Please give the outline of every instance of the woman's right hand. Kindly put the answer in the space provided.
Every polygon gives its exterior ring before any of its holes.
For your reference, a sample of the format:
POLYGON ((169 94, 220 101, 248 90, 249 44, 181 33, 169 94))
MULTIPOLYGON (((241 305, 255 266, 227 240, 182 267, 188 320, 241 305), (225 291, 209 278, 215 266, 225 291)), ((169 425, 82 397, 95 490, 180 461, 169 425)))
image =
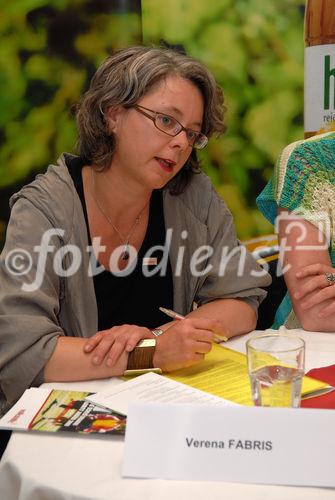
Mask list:
POLYGON ((84 346, 84 352, 92 355, 92 363, 95 365, 100 365, 105 360, 107 366, 111 367, 116 363, 120 356, 124 351, 129 352, 133 350, 140 340, 148 338, 154 338, 154 334, 147 328, 134 325, 123 324, 125 325, 115 326, 110 329, 98 332, 87 341, 84 346))
POLYGON ((211 350, 214 339, 214 331, 220 331, 219 321, 215 320, 200 318, 186 318, 174 322, 173 325, 157 338, 157 342, 153 360, 154 367, 158 367, 165 371, 171 371, 191 366, 203 360, 206 354, 211 350))
POLYGON ((319 317, 327 317, 334 313, 335 313, 335 289, 334 282, 327 279, 327 275, 335 275, 335 269, 330 265, 318 263, 305 266, 296 273, 296 278, 305 282, 300 286, 299 290, 294 293, 294 298, 301 301, 301 306, 303 310, 309 309, 316 305, 325 304, 325 307, 319 311, 319 317))

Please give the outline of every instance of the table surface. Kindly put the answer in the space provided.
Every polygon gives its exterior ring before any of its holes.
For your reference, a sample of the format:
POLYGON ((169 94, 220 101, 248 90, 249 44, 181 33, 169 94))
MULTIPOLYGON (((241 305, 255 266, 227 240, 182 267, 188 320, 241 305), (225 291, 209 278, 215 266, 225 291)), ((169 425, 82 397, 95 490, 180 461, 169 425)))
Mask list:
MULTIPOLYGON (((243 499, 248 495, 248 500, 280 500, 285 499, 296 500, 335 499, 335 489, 260 485, 222 482, 149 480, 125 479, 121 477, 121 467, 123 458, 124 440, 123 436, 73 436, 32 434, 25 432, 14 432, 0 463, 0 499, 7 500, 67 500, 102 499, 125 500, 131 499, 160 500, 175 498, 198 500, 208 498, 212 500, 226 498, 230 500, 243 499)), ((291 330, 290 333, 304 338, 306 342, 306 371, 312 368, 335 364, 335 334, 291 330)), ((68 389, 98 391, 124 382, 117 379, 107 380, 49 384, 44 386, 68 389)), ((245 353, 245 341, 259 331, 229 341, 226 346, 245 353)))

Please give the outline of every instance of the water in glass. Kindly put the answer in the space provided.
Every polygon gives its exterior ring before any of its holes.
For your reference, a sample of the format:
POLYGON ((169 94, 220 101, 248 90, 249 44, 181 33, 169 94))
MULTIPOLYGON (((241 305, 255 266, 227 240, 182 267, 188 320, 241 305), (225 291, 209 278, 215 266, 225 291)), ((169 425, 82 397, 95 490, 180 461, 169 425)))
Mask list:
POLYGON ((296 368, 287 367, 278 365, 272 365, 268 366, 264 366, 250 373, 252 396, 255 406, 288 407, 292 407, 296 408, 300 406, 301 390, 303 371, 296 368))

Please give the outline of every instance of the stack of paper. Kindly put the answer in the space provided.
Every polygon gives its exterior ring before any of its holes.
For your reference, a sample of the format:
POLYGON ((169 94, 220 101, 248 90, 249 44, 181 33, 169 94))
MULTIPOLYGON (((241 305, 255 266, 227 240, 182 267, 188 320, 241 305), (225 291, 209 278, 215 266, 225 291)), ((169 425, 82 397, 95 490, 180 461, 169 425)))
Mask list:
POLYGON ((129 403, 137 401, 145 402, 164 403, 187 403, 213 405, 231 405, 235 404, 197 389, 192 388, 187 385, 171 380, 163 376, 152 373, 147 373, 117 386, 109 391, 103 391, 92 395, 86 396, 88 400, 96 404, 104 406, 120 413, 127 414, 129 403))
MULTIPOLYGON (((171 379, 191 386, 198 389, 236 403, 249 406, 253 406, 251 395, 251 391, 249 378, 247 370, 247 360, 246 355, 214 343, 211 352, 207 354, 204 361, 192 367, 179 370, 167 375, 171 379)), ((328 384, 305 376, 303 379, 302 390, 302 395, 313 390, 323 388, 328 386, 328 384)))

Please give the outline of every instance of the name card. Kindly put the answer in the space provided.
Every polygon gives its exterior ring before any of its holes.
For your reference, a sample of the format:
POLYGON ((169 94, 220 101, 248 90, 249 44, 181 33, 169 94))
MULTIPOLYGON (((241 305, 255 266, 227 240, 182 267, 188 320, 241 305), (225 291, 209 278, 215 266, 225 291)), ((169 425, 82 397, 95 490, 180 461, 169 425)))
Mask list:
POLYGON ((130 403, 127 420, 124 461, 122 474, 126 477, 171 479, 178 480, 202 480, 287 485, 324 486, 335 487, 334 463, 335 435, 335 411, 329 410, 215 406, 145 403, 130 403))

